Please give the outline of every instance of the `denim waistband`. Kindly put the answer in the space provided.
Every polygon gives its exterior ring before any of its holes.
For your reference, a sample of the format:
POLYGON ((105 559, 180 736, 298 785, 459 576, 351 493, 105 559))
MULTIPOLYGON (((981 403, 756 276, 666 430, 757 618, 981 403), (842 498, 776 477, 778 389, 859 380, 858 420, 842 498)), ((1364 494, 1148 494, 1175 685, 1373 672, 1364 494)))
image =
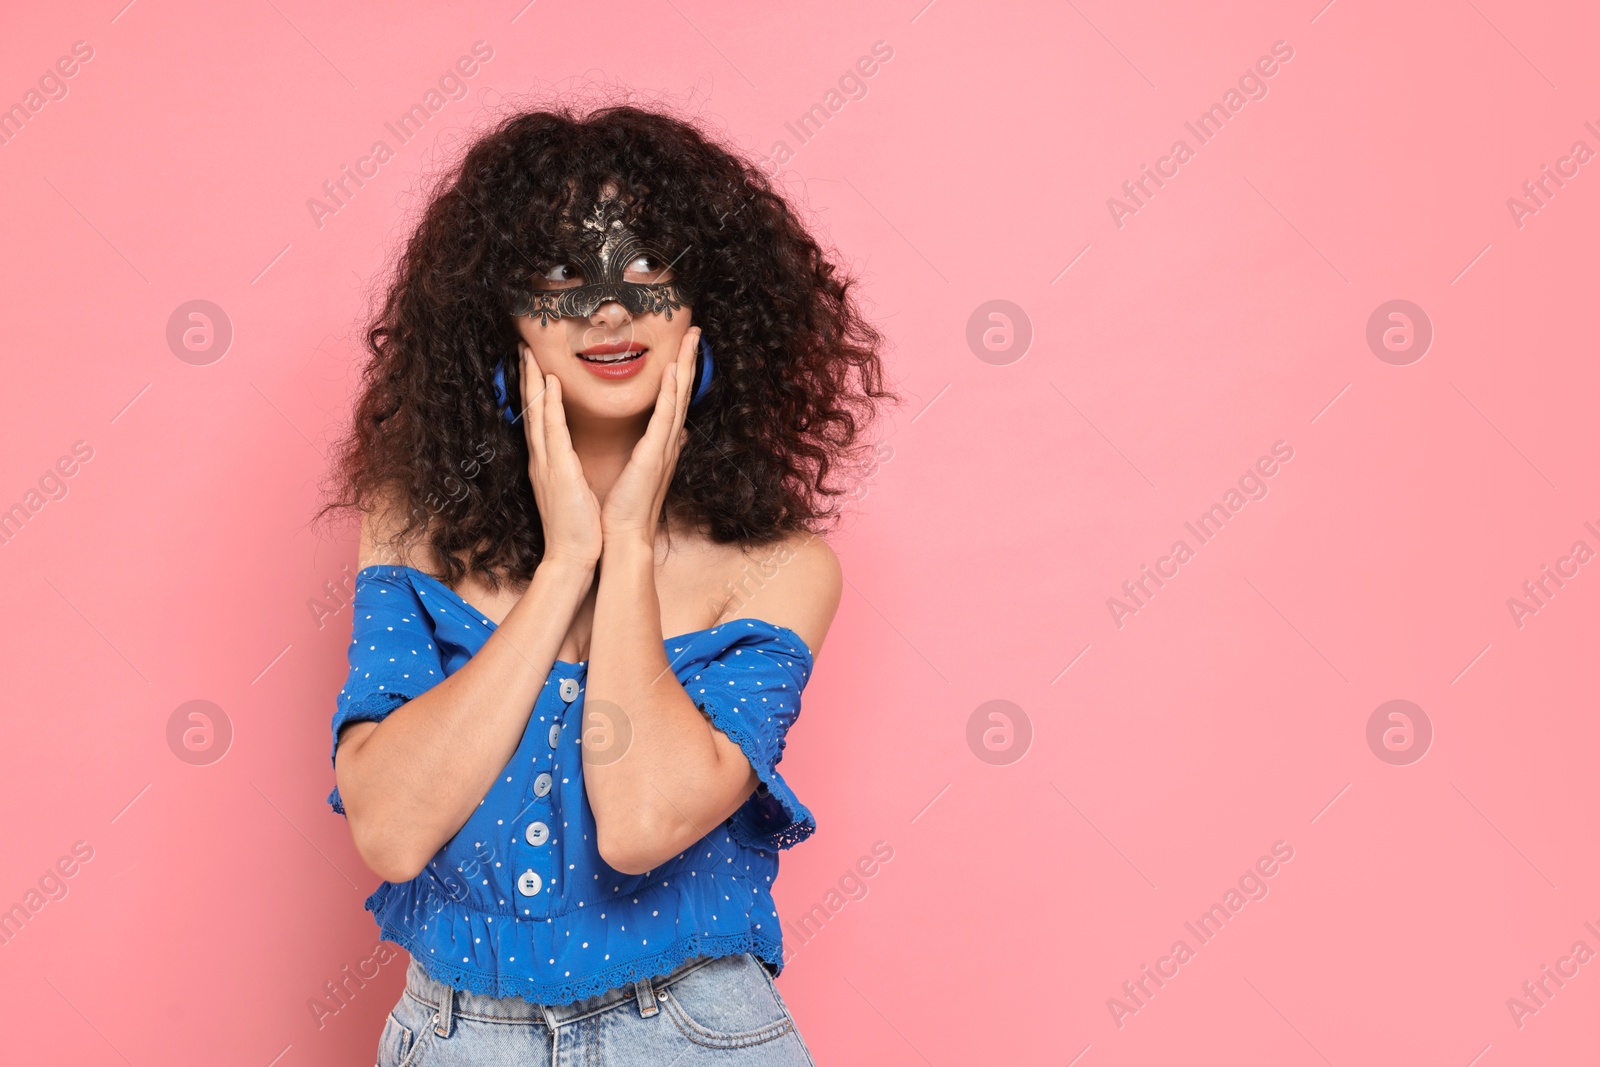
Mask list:
POLYGON ((658 1012, 657 992, 718 958, 704 955, 686 960, 665 975, 643 978, 600 994, 562 1005, 537 1004, 517 996, 495 997, 454 988, 433 978, 414 956, 407 967, 405 992, 434 1009, 435 1032, 442 1037, 449 1037, 455 1016, 482 1021, 517 1022, 541 1024, 552 1030, 631 1001, 644 1018, 658 1012))

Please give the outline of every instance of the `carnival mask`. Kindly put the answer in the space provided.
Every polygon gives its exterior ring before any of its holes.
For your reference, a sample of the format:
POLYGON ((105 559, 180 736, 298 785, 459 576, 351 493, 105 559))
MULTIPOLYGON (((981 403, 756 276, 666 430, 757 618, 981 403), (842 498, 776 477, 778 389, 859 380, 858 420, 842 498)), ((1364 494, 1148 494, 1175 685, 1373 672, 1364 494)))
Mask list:
POLYGON ((578 249, 563 259, 561 264, 572 267, 581 275, 582 284, 563 289, 522 292, 513 313, 520 316, 538 315, 542 326, 547 326, 552 318, 591 316, 600 305, 615 300, 632 315, 663 312, 670 321, 673 309, 684 307, 686 301, 680 285, 676 281, 643 283, 625 280, 624 273, 628 266, 643 255, 652 259, 660 270, 669 263, 657 248, 639 239, 624 222, 625 206, 617 197, 598 201, 582 222, 578 249))

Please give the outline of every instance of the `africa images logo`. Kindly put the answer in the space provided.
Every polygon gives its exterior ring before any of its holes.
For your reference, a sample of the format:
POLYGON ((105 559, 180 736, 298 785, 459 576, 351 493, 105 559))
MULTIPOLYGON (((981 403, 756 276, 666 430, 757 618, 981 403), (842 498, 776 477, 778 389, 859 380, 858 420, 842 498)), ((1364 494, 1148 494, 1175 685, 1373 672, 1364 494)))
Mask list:
POLYGON ((1168 154, 1158 158, 1153 168, 1148 164, 1141 164, 1141 176, 1122 182, 1122 191, 1126 199, 1107 197, 1107 207, 1112 221, 1119 230, 1125 227, 1125 217, 1137 214, 1169 180, 1178 177, 1181 167, 1195 157, 1198 147, 1206 145, 1221 133, 1226 124, 1250 102, 1264 100, 1270 91, 1267 79, 1273 78, 1294 56, 1294 50, 1285 40, 1273 42, 1270 55, 1261 56, 1223 94, 1221 100, 1200 114, 1193 122, 1185 121, 1184 126, 1195 139, 1195 146, 1180 138, 1173 143, 1168 154))

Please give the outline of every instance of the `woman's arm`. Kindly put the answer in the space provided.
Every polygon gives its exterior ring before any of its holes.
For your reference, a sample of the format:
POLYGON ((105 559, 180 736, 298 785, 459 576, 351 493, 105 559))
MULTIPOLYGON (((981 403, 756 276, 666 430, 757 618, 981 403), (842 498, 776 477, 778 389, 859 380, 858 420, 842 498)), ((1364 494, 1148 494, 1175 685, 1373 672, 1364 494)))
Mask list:
MULTIPOLYGON (((357 848, 373 871, 391 882, 410 880, 465 823, 515 753, 560 646, 591 587, 602 546, 599 504, 570 445, 557 377, 543 373, 527 344, 519 344, 524 436, 529 449, 528 474, 543 527, 545 552, 526 591, 476 654, 456 672, 375 724, 356 724, 343 731, 335 762, 336 779, 357 848)), ((386 497, 363 519, 361 560, 375 562, 376 544, 398 540, 397 512, 386 497)))
MULTIPOLYGON (((684 435, 693 357, 701 330, 693 326, 685 332, 675 362, 663 372, 652 418, 601 506, 602 546, 583 717, 584 789, 596 822, 597 848, 607 864, 624 873, 644 874, 706 835, 741 807, 760 779, 741 747, 712 725, 678 681, 665 652, 654 573, 655 538, 684 435), (590 739, 606 738, 610 743, 599 752, 590 739)), ((838 604, 841 582, 837 559, 823 540, 808 537, 759 592, 756 615, 797 632, 815 655, 838 604)))
MULTIPOLYGON (((372 871, 391 883, 410 880, 465 823, 517 749, 532 709, 577 610, 594 580, 594 564, 552 555, 539 564, 526 591, 481 649, 457 671, 377 722, 358 722, 342 730, 335 762, 336 780, 357 850, 372 871)), ((361 566, 375 561, 370 525, 363 517, 361 566)))
MULTIPOLYGON (((741 806, 757 786, 758 778, 746 754, 702 713, 679 682, 666 655, 654 579, 653 548, 638 538, 608 539, 603 550, 585 697, 585 788, 596 822, 599 852, 607 864, 624 873, 639 874, 660 865, 715 829, 741 806), (627 745, 624 752, 595 759, 587 740, 597 728, 627 745)), ((820 538, 795 541, 788 558, 752 599, 741 604, 740 617, 756 617, 798 632, 815 658, 838 605, 843 580, 836 555, 820 538)))

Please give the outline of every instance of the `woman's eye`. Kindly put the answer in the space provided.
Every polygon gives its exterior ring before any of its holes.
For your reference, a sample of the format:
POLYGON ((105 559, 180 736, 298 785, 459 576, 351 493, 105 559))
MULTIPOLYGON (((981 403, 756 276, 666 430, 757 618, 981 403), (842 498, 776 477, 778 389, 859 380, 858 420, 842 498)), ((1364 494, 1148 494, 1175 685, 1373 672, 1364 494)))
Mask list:
POLYGON ((543 288, 556 288, 573 286, 581 283, 582 278, 580 273, 569 264, 557 264, 539 272, 537 280, 543 288))
POLYGON ((625 267, 624 274, 630 280, 649 282, 662 282, 670 279, 671 271, 653 255, 642 254, 637 256, 625 267))

